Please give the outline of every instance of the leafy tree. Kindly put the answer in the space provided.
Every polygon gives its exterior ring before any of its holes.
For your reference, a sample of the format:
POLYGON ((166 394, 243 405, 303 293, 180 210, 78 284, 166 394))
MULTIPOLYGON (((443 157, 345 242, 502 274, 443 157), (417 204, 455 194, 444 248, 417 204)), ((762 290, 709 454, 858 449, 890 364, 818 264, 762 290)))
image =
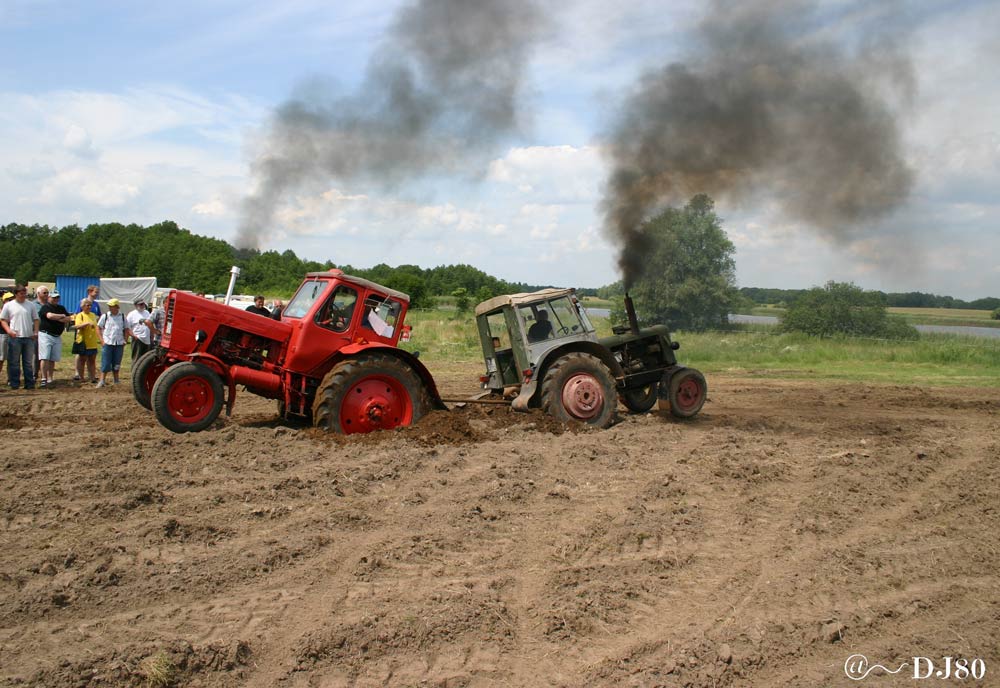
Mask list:
POLYGON ((824 287, 815 287, 798 298, 781 317, 781 328, 785 331, 797 331, 819 336, 846 335, 885 338, 915 338, 919 336, 917 331, 903 322, 890 317, 887 310, 885 295, 879 292, 866 291, 852 283, 838 283, 830 280, 824 287))
POLYGON ((646 257, 646 269, 630 290, 643 323, 662 323, 674 328, 701 330, 727 323, 731 307, 738 298, 735 282, 734 246, 721 226, 721 220, 714 211, 714 203, 706 194, 695 195, 683 208, 669 208, 645 223, 643 229, 651 247, 646 257))
POLYGON ((997 307, 992 313, 992 319, 996 320, 1000 320, 1000 307, 997 307))
POLYGON ((465 287, 461 287, 454 290, 451 295, 455 298, 455 302, 458 313, 463 314, 468 312, 470 308, 470 300, 468 291, 465 287))

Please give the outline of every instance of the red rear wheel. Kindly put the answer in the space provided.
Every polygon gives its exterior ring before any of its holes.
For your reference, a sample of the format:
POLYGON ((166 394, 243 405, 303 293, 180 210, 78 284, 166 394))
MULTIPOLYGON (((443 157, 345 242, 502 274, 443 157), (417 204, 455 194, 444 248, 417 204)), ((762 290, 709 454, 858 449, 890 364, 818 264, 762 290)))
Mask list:
POLYGON ((401 381, 393 377, 382 375, 372 375, 360 379, 352 384, 341 405, 339 417, 342 433, 348 434, 394 428, 403 425, 409 425, 413 416, 413 402, 409 393, 401 381))
POLYGON ((562 389, 562 404, 568 414, 575 419, 587 422, 599 415, 603 409, 605 400, 601 384, 593 374, 580 372, 573 375, 567 380, 562 389))
POLYGON ((610 371, 602 361, 594 356, 580 352, 571 352, 558 357, 548 368, 542 381, 541 406, 549 414, 563 422, 576 421, 603 428, 609 427, 615 420, 617 402, 615 381, 610 371))
POLYGON ((410 425, 424 415, 431 407, 429 395, 422 381, 412 367, 402 360, 391 355, 373 353, 365 356, 340 362, 326 376, 317 390, 313 416, 314 424, 329 431, 344 434, 364 433, 410 425))

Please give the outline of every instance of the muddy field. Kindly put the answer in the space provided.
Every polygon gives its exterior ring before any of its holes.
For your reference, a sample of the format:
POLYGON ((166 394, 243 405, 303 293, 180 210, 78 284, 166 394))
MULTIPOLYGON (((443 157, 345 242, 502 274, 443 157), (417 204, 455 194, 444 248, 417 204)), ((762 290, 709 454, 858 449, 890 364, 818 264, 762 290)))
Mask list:
MULTIPOLYGON (((855 652, 902 673, 892 676, 875 671, 865 685, 977 685, 977 681, 912 681, 912 656, 981 658, 988 669, 983 685, 1000 685, 1000 404, 996 390, 893 387, 710 376, 710 401, 694 422, 679 422, 656 415, 627 416, 609 431, 565 430, 545 417, 477 407, 436 414, 412 429, 344 440, 277 423, 273 403, 243 395, 232 418, 198 435, 171 435, 133 401, 128 387, 0 391, 0 516, 0 686, 857 686, 845 677, 844 661, 855 652)), ((468 394, 478 366, 433 366, 448 394, 468 394)))

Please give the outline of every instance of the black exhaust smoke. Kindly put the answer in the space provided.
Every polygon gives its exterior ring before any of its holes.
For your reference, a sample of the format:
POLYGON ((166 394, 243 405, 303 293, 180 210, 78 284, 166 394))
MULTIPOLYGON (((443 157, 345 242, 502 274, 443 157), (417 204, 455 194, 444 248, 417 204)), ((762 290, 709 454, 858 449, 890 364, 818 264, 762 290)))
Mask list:
POLYGON ((912 93, 911 69, 893 32, 900 23, 899 7, 892 2, 871 17, 832 17, 830 11, 803 0, 765 0, 761 2, 713 1, 693 38, 693 49, 686 60, 644 73, 619 112, 604 150, 612 163, 601 205, 607 234, 621 247, 619 263, 627 290, 642 273, 649 246, 641 225, 666 204, 678 205, 700 192, 732 203, 765 194, 788 219, 810 225, 835 240, 845 241, 857 228, 894 210, 908 197, 914 177, 904 158, 901 135, 890 106, 894 95, 905 101, 912 93), (849 48, 825 37, 838 20, 855 27, 849 48))
POLYGON ((298 188, 331 180, 365 182, 389 189, 429 172, 458 172, 474 177, 481 173, 472 161, 489 154, 500 141, 518 131, 525 122, 523 102, 525 71, 532 51, 547 24, 538 0, 420 0, 404 4, 368 65, 363 83, 355 94, 340 94, 327 85, 316 83, 300 88, 298 94, 276 110, 252 167, 255 189, 243 201, 237 241, 238 247, 258 247, 271 229, 276 209, 298 188))

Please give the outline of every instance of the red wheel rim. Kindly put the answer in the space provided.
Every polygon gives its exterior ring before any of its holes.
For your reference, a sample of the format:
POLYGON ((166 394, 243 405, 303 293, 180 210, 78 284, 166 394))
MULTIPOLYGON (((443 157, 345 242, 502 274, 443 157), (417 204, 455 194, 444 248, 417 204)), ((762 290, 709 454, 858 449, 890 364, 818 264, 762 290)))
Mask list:
POLYGON ((413 406, 410 395, 403 384, 394 377, 378 375, 363 378, 354 384, 346 393, 340 412, 340 422, 342 431, 346 434, 363 433, 409 425, 412 420, 413 406))
POLYGON ((214 391, 209 381, 200 375, 189 375, 176 380, 170 389, 167 401, 169 410, 172 416, 185 423, 196 423, 209 415, 213 408, 215 401, 214 391))
POLYGON ((678 387, 676 395, 676 404, 683 410, 689 410, 697 407, 701 401, 702 395, 702 387, 694 377, 687 377, 681 381, 678 387))
POLYGON ((578 373, 567 380, 562 391, 562 400, 563 406, 571 417, 584 421, 592 419, 600 414, 604 405, 604 393, 598 380, 592 375, 585 373, 578 373))

